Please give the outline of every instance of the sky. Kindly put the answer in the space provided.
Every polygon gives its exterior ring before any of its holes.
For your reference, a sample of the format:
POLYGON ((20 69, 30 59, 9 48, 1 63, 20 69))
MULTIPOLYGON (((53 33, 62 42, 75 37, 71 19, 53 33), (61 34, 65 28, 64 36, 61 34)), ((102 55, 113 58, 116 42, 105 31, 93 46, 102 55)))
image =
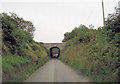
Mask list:
MULTIPOLYGON (((86 25, 88 28, 90 24, 92 24, 96 27, 93 28, 96 28, 103 25, 102 7, 101 0, 1 0, 0 3, 0 13, 5 12, 9 13, 10 12, 16 13, 18 16, 23 18, 28 21, 32 21, 36 30, 34 33, 34 40, 38 42, 51 43, 57 43, 62 42, 65 33, 67 32, 71 32, 74 28, 79 26, 81 24, 86 25)), ((106 19, 108 14, 112 14, 114 11, 114 7, 117 7, 118 5, 119 0, 102 0, 104 1, 105 11, 105 17, 106 19)))

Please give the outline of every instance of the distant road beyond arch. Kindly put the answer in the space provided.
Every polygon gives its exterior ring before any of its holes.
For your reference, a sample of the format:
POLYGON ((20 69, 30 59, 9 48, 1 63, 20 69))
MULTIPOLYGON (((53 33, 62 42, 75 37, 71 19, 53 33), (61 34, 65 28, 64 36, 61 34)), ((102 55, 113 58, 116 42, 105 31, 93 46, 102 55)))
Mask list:
POLYGON ((51 58, 59 58, 60 54, 60 48, 56 47, 51 47, 50 50, 50 54, 51 58), (58 51, 57 56, 54 56, 53 52, 53 48, 54 50, 55 48, 59 50, 58 51))

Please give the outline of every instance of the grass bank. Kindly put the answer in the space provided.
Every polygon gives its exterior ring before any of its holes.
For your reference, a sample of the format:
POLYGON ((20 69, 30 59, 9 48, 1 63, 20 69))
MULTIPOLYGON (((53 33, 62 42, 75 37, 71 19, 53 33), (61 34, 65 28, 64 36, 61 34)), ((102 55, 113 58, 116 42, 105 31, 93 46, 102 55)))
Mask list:
POLYGON ((97 29, 91 29, 83 25, 79 25, 81 26, 75 28, 70 32, 65 33, 64 36, 63 42, 66 42, 66 44, 63 50, 62 49, 62 54, 60 58, 60 60, 66 63, 76 69, 80 71, 81 71, 94 80, 98 82, 120 82, 120 39, 120 20, 119 16, 117 12, 115 12, 112 16, 108 16, 108 18, 106 22, 106 26, 104 27, 100 27, 97 29))
POLYGON ((33 34, 35 30, 35 28, 32 23, 31 21, 26 21, 22 18, 18 17, 15 13, 10 13, 10 15, 9 15, 6 13, 2 13, 0 16, 2 16, 2 81, 5 82, 21 82, 31 75, 33 72, 42 66, 50 59, 48 55, 49 51, 44 47, 43 43, 39 42, 35 42, 33 39, 33 34))

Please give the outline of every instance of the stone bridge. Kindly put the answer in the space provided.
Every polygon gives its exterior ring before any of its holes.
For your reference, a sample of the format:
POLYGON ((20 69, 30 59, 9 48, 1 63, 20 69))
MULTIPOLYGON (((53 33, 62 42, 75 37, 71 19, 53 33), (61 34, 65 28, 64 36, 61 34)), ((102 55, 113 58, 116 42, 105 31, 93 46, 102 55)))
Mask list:
POLYGON ((66 43, 44 43, 44 46, 48 49, 50 49, 52 47, 57 47, 61 49, 62 50, 65 44, 66 43))

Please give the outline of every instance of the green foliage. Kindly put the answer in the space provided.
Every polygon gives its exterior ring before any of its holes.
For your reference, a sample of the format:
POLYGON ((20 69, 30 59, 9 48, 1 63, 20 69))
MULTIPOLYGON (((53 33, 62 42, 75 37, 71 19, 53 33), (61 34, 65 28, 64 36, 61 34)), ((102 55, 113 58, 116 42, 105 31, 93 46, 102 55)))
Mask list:
POLYGON ((10 13, 10 17, 7 13, 2 13, 2 18, 7 18, 9 22, 10 21, 11 21, 15 24, 11 24, 13 25, 17 26, 15 27, 21 29, 27 32, 28 32, 32 37, 35 30, 35 27, 33 25, 31 21, 26 21, 22 18, 18 17, 17 14, 13 13, 10 13))
POLYGON ((5 13, 1 14, 0 15, 2 15, 2 40, 3 38, 2 44, 3 48, 2 46, 3 53, 2 51, 2 58, 3 76, 3 82, 20 82, 22 81, 31 74, 38 68, 44 64, 49 60, 49 57, 47 56, 48 50, 44 47, 43 43, 35 42, 34 43, 33 37, 33 33, 35 29, 34 28, 32 24, 32 22, 23 20, 23 19, 18 17, 16 14, 12 13, 11 14, 10 16, 5 13))
MULTIPOLYGON (((16 22, 15 24, 16 18, 18 18, 17 14, 15 19, 14 17, 13 19, 13 15, 9 16, 7 14, 3 13, 2 16, 2 23, 3 37, 3 41, 6 46, 8 46, 8 47, 11 51, 12 54, 16 54, 15 53, 18 49, 18 54, 21 55, 20 53, 23 52, 21 53, 25 53, 24 46, 25 43, 32 43, 33 41, 32 36, 31 38, 30 32, 28 32, 20 28, 18 28, 18 24, 16 22)), ((28 25, 29 27, 29 24, 28 25)))
POLYGON ((106 26, 106 31, 107 29, 106 35, 107 33, 108 39, 106 40, 111 41, 111 43, 115 44, 116 47, 120 47, 120 39, 119 41, 120 37, 120 15, 118 15, 119 13, 118 14, 118 10, 116 7, 116 11, 112 14, 109 15, 107 19, 106 26))
POLYGON ((59 50, 56 48, 55 48, 51 51, 53 51, 53 54, 59 53, 59 50))
POLYGON ((22 58, 19 56, 14 56, 10 55, 12 56, 8 55, 10 56, 6 56, 2 58, 2 62, 3 60, 2 65, 5 65, 3 67, 4 69, 9 71, 13 69, 11 69, 12 67, 13 66, 18 66, 16 67, 20 68, 20 64, 26 64, 27 59, 22 58))
POLYGON ((65 48, 64 48, 62 52, 62 56, 60 58, 63 62, 67 63, 71 66, 83 72, 90 77, 96 81, 101 82, 120 82, 119 78, 120 72, 119 74, 120 68, 120 31, 120 20, 119 16, 115 13, 110 18, 109 16, 105 27, 100 27, 96 30, 97 29, 90 29, 82 25, 77 28, 76 28, 71 32, 65 34, 65 37, 63 41, 66 42, 65 48), (70 39, 67 38, 69 37, 70 39), (76 34, 73 34, 74 33, 76 34))
POLYGON ((76 26, 72 31, 73 32, 68 32, 64 34, 64 37, 63 42, 65 42, 72 39, 73 38, 78 37, 76 36, 80 36, 78 35, 79 33, 78 34, 79 30, 84 31, 88 29, 88 28, 83 25, 81 25, 77 28, 76 26))

